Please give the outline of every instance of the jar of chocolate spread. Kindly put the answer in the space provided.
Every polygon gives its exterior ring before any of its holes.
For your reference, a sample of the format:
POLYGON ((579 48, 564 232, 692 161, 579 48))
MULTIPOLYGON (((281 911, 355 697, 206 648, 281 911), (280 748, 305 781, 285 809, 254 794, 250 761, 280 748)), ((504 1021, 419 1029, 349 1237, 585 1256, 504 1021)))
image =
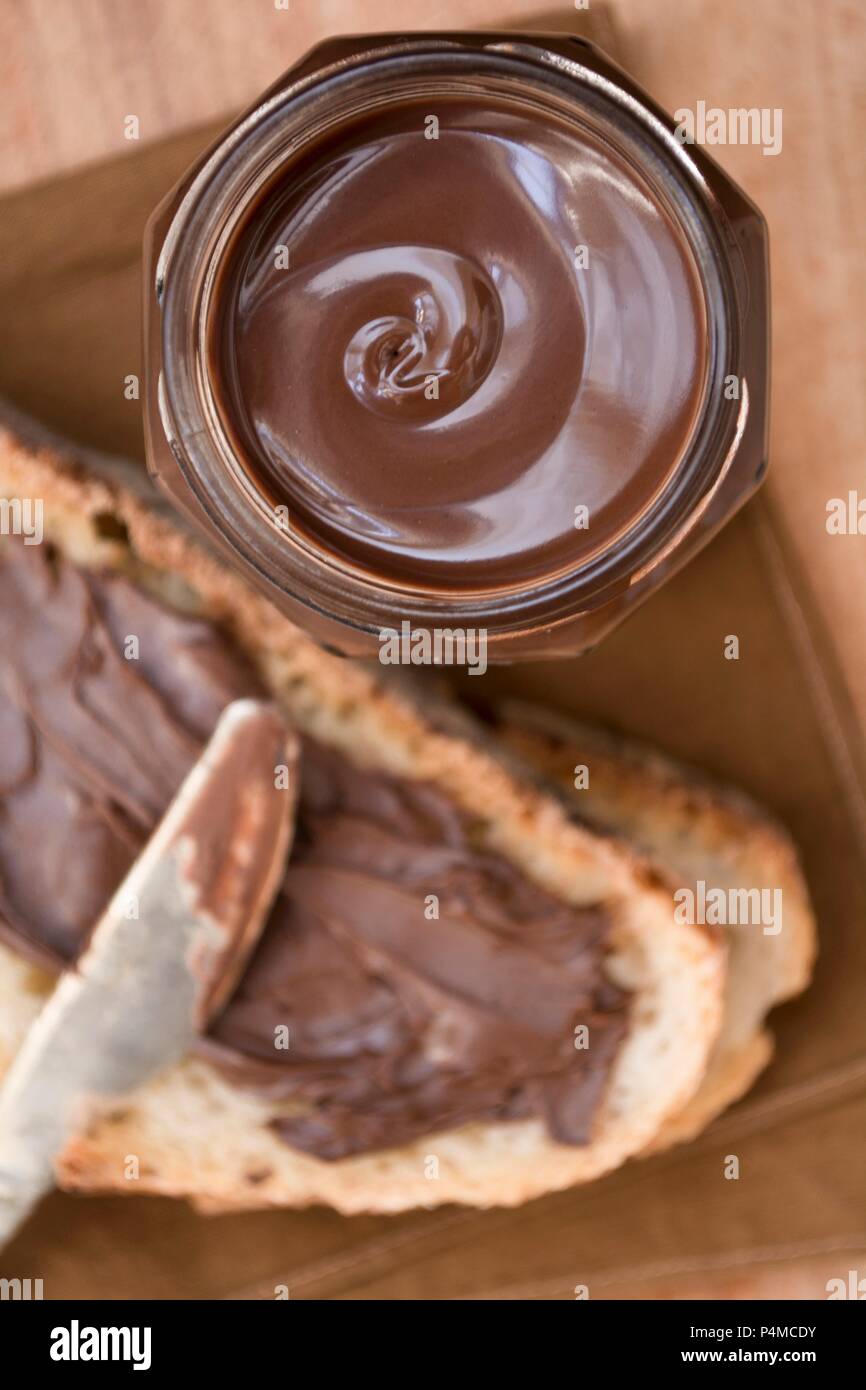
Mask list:
POLYGON ((338 39, 317 47, 224 134, 155 213, 147 233, 147 451, 152 472, 197 526, 281 607, 325 644, 351 655, 375 656, 388 633, 483 632, 490 661, 575 654, 591 646, 691 555, 755 489, 765 471, 768 380, 767 230, 757 209, 700 149, 680 141, 673 120, 593 45, 569 36, 454 33, 338 39))

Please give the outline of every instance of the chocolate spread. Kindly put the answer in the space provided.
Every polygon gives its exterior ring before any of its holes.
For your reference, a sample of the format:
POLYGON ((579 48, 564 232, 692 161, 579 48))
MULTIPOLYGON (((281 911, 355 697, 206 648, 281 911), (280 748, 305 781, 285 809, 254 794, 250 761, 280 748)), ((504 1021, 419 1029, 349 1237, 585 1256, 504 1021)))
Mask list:
POLYGON ((503 98, 473 99, 443 95, 391 100, 330 130, 283 165, 239 226, 221 283, 209 349, 216 399, 238 453, 296 526, 327 549, 382 579, 454 590, 497 588, 555 576, 608 549, 645 514, 677 470, 701 408, 707 365, 705 309, 700 277, 689 246, 652 181, 582 122, 503 98))
MULTIPOLYGON (((627 1023, 627 999, 602 972, 609 924, 604 910, 569 908, 532 883, 505 859, 481 847, 476 826, 433 786, 362 770, 334 751, 305 738, 295 840, 278 900, 242 982, 202 1044, 203 1053, 233 1081, 260 1089, 279 1102, 278 1134, 291 1145, 327 1160, 386 1147, 472 1121, 541 1116, 555 1139, 584 1143, 627 1023), (589 1027, 589 1048, 575 1047, 575 1028, 589 1027)), ((0 552, 0 931, 7 943, 55 969, 72 960, 195 759, 224 706, 239 695, 260 693, 259 681, 240 653, 210 623, 169 611, 126 579, 77 569, 51 549, 7 541, 0 552)))

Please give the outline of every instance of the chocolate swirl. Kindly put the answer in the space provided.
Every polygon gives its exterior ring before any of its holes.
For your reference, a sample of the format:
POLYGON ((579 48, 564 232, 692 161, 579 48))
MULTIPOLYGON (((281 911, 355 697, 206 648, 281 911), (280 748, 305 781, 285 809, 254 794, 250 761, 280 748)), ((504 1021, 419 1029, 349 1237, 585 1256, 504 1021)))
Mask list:
POLYGON ((250 469, 317 543, 387 579, 450 589, 495 588, 567 571, 615 543, 651 505, 676 470, 700 409, 706 366, 704 309, 699 274, 685 240, 652 183, 587 126, 502 100, 479 104, 452 96, 440 101, 394 103, 338 128, 291 160, 253 206, 236 235, 219 291, 211 341, 212 373, 222 417, 250 469), (437 138, 429 139, 428 109, 438 116, 437 138), (575 527, 577 507, 587 508, 588 525, 575 527))

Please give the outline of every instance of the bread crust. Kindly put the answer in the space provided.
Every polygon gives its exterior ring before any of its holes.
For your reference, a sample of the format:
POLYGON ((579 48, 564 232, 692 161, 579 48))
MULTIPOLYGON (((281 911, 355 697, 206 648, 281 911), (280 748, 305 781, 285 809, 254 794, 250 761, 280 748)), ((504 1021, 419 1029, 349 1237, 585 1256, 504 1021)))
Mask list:
MULTIPOLYGON (((571 822, 559 802, 516 778, 491 754, 431 725, 412 703, 390 690, 370 670, 329 655, 218 561, 122 487, 100 480, 48 450, 30 452, 10 433, 0 430, 0 495, 41 498, 46 537, 78 564, 123 571, 167 602, 218 621, 251 659, 295 726, 338 749, 357 764, 437 784, 472 818, 485 844, 518 864, 527 875, 574 905, 605 902, 613 918, 610 976, 635 992, 632 1024, 613 1069, 590 1144, 577 1148, 551 1142, 539 1120, 472 1125, 397 1149, 328 1163, 294 1151, 273 1135, 274 1103, 231 1085, 203 1062, 189 1057, 119 1103, 90 1113, 56 1164, 59 1184, 78 1190, 157 1192, 189 1197, 211 1211, 324 1202, 345 1212, 392 1211, 447 1202, 506 1206, 601 1175, 645 1147, 670 1115, 680 1112, 699 1084, 721 1017, 725 951, 717 933, 673 922, 669 892, 626 847, 571 822), (127 1181, 126 1157, 139 1158, 139 1178, 127 1181), (431 1179, 430 1157, 438 1159, 438 1177, 431 1179)), ((0 1067, 7 1064, 49 983, 10 951, 0 947, 0 1067)))
POLYGON ((763 1022, 772 1008, 803 991, 811 980, 817 948, 816 921, 795 846, 786 831, 747 796, 632 739, 625 739, 529 703, 511 700, 500 705, 498 735, 510 752, 540 774, 588 826, 628 843, 684 887, 699 881, 726 889, 741 887, 779 887, 782 893, 783 925, 778 935, 766 935, 756 926, 728 926, 729 952, 722 1025, 702 1083, 685 1107, 667 1121, 647 1147, 653 1152, 693 1138, 748 1089, 773 1056, 773 1039, 763 1022), (579 763, 589 767, 589 787, 576 791, 572 772, 579 763))

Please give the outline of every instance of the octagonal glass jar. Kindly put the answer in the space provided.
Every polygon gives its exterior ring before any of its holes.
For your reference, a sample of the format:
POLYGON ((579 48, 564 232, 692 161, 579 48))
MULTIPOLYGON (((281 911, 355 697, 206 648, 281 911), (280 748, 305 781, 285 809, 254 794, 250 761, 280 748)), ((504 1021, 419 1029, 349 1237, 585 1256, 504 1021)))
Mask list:
POLYGON ((380 654, 383 634, 403 630, 483 632, 490 662, 574 655, 592 646, 684 562, 752 494, 766 467, 769 313, 766 227, 759 211, 706 154, 678 139, 674 122, 621 70, 586 40, 550 35, 452 33, 332 39, 312 51, 227 130, 155 211, 146 242, 146 431, 149 467, 162 488, 238 569, 326 646, 356 657, 380 654))

